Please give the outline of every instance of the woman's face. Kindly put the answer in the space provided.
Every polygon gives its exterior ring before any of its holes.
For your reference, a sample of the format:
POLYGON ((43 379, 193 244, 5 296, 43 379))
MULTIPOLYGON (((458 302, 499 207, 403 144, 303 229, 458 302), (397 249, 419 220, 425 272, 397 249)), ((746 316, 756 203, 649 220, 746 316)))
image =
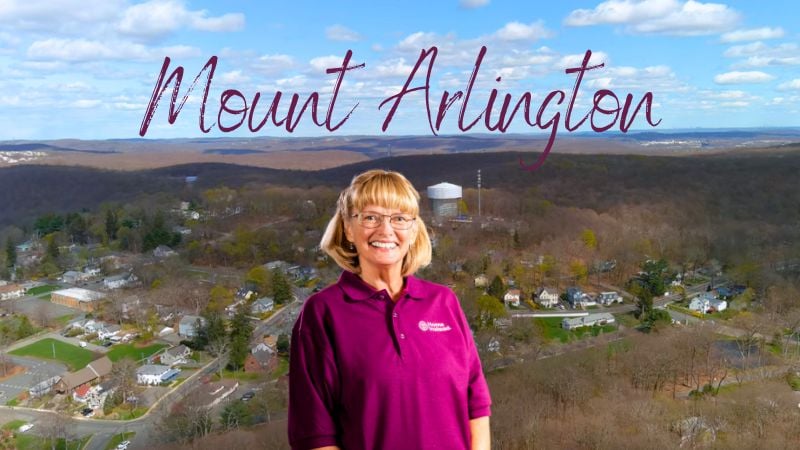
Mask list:
POLYGON ((371 269, 382 270, 396 267, 401 269, 403 260, 416 236, 417 229, 416 222, 412 221, 410 229, 396 229, 390 223, 390 219, 386 216, 401 215, 413 218, 413 216, 403 211, 384 208, 374 205, 369 205, 355 213, 360 213, 362 218, 366 217, 377 218, 378 224, 376 228, 370 228, 362 224, 358 216, 349 218, 345 223, 345 231, 347 239, 354 243, 359 257, 359 263, 362 269, 371 269))

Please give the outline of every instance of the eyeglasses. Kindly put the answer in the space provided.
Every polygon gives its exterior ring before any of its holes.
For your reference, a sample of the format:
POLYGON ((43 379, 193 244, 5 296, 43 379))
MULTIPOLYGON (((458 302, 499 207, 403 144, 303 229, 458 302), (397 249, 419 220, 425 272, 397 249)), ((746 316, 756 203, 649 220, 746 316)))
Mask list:
POLYGON ((411 228, 416 218, 406 214, 398 214, 388 215, 371 212, 362 212, 350 216, 353 218, 357 218, 359 224, 365 228, 379 228, 384 222, 385 217, 389 219, 389 223, 393 229, 400 230, 406 230, 411 228))

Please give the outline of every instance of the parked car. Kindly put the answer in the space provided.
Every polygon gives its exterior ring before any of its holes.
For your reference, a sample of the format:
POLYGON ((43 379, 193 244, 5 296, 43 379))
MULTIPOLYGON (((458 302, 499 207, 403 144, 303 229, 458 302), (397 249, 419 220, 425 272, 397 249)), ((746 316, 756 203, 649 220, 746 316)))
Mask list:
POLYGON ((128 440, 124 440, 117 445, 116 449, 119 450, 126 450, 129 445, 130 445, 130 441, 128 440))
POLYGON ((249 391, 242 395, 241 399, 243 402, 247 402, 251 400, 255 395, 256 394, 252 391, 249 391))
POLYGON ((31 423, 28 423, 21 426, 20 426, 18 430, 23 433, 28 431, 35 426, 31 423))
POLYGON ((93 414, 94 410, 91 408, 84 408, 81 412, 81 414, 85 417, 91 417, 93 414))
POLYGON ((88 344, 87 343, 83 341, 79 341, 79 345, 82 349, 83 348, 87 347, 88 344))

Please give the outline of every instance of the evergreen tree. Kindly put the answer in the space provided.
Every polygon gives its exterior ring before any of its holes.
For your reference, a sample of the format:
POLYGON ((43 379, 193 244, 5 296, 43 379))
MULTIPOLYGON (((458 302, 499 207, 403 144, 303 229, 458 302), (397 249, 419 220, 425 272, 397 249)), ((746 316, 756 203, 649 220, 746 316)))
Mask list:
POLYGON ((289 282, 283 272, 277 269, 272 271, 272 283, 273 299, 276 304, 284 304, 290 302, 292 298, 292 291, 289 282))
POLYGON ((487 291, 488 294, 498 299, 500 299, 504 296, 505 292, 505 287, 502 280, 499 275, 496 275, 491 282, 487 291))
POLYGON ((239 370, 244 366, 245 360, 249 352, 249 344, 253 331, 253 327, 248 316, 248 310, 247 306, 243 304, 238 309, 231 322, 231 328, 229 337, 230 345, 228 368, 232 370, 239 370))
POLYGON ((116 213, 111 209, 106 210, 105 226, 105 230, 109 240, 116 240, 119 226, 118 221, 118 217, 116 213))
POLYGON ((17 261, 17 255, 16 248, 12 241, 10 237, 6 240, 6 267, 10 268, 15 266, 17 261))

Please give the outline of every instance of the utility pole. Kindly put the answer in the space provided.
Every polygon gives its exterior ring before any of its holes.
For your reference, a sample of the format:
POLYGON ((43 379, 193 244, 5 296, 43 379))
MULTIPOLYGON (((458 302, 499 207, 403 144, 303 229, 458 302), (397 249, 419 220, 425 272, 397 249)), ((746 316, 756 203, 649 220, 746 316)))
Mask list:
POLYGON ((479 220, 481 217, 481 170, 479 169, 478 168, 477 175, 478 198, 478 214, 479 220))

